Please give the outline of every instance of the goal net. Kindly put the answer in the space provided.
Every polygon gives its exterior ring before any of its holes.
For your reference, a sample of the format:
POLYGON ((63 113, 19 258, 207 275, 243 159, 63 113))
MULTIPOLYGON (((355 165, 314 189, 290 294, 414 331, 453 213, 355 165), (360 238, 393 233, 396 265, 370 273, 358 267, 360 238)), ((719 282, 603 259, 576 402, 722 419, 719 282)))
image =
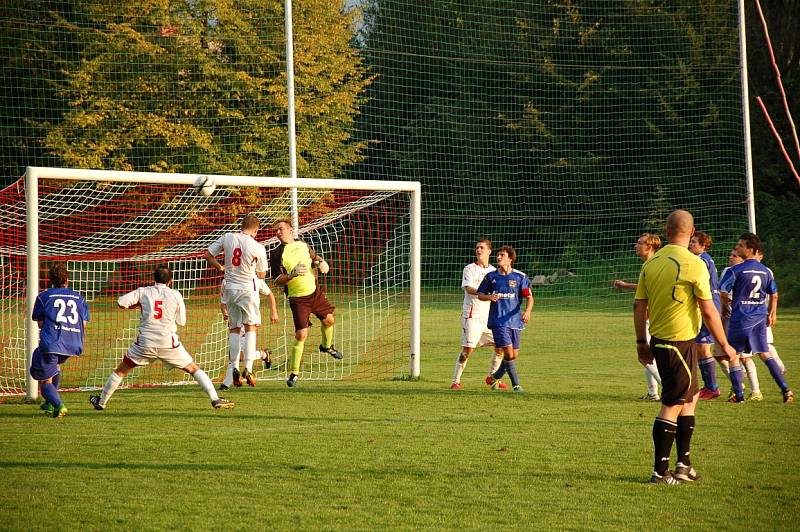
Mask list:
MULTIPOLYGON (((274 185, 287 179, 216 177, 217 189, 208 198, 184 183, 193 182, 192 176, 80 171, 96 180, 60 181, 59 175, 74 177, 69 170, 35 169, 53 179, 38 180, 36 220, 25 216, 25 190, 22 181, 4 191, 5 232, 2 249, 2 358, 0 362, 0 394, 24 393, 26 378, 26 274, 28 264, 38 265, 38 291, 47 288, 47 270, 54 261, 65 261, 70 273, 70 287, 84 294, 90 306, 91 320, 87 328, 85 353, 62 367, 64 388, 101 387, 137 335, 140 312, 117 308, 117 297, 138 287, 153 284, 153 266, 166 262, 173 270, 173 287, 185 297, 188 324, 178 330, 182 343, 213 380, 223 378, 228 358, 228 328, 220 309, 221 274, 207 264, 202 254, 223 233, 239 230, 242 217, 250 212, 258 216, 262 224, 256 239, 269 251, 279 244, 270 226, 275 221, 292 217, 291 189, 274 185), (37 225, 38 245, 26 245, 24 226, 37 225), (108 181, 122 174, 125 180, 108 181), (272 186, 253 186, 268 181, 272 186)), ((336 306, 335 346, 345 355, 340 361, 318 352, 320 330, 315 319, 303 359, 302 379, 313 380, 400 378, 410 373, 412 290, 412 187, 402 182, 403 191, 382 183, 358 182, 358 189, 326 188, 307 184, 318 180, 297 180, 307 185, 296 190, 300 237, 329 262, 331 272, 318 278, 330 301, 336 306)), ((285 379, 294 330, 288 303, 281 290, 273 290, 279 306, 280 323, 271 325, 268 301, 262 296, 262 324, 258 331, 257 349, 272 351, 271 368, 255 362, 257 379, 285 379)), ((155 365, 136 369, 127 385, 146 386, 192 382, 186 374, 155 365)))

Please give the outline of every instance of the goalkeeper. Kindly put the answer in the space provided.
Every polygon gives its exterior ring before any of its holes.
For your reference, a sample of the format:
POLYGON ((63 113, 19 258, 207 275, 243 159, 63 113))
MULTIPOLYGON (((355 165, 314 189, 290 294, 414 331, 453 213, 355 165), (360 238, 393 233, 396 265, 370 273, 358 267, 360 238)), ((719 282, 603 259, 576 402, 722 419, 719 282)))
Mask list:
POLYGON ((304 347, 310 325, 310 317, 313 313, 321 322, 321 343, 318 351, 331 355, 334 359, 342 359, 343 355, 333 346, 334 326, 334 307, 327 299, 322 288, 318 286, 316 271, 325 274, 329 271, 329 265, 304 242, 294 238, 293 230, 290 221, 281 220, 272 225, 281 244, 270 255, 270 270, 277 286, 283 286, 288 297, 295 329, 295 338, 292 348, 289 373, 287 384, 290 388, 296 386, 300 371, 304 347))

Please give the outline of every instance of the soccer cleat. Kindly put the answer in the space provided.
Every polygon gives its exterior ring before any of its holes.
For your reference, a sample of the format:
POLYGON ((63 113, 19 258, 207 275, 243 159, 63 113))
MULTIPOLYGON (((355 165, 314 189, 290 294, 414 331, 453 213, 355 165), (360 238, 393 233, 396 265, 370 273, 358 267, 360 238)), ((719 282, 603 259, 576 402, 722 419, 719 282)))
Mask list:
POLYGON ((265 349, 260 353, 262 354, 261 359, 265 369, 267 369, 271 368, 272 364, 271 354, 272 354, 271 350, 267 349, 265 349))
POLYGON ((242 373, 242 378, 246 381, 249 386, 254 387, 256 386, 256 380, 253 372, 245 368, 242 373))
POLYGON ((40 409, 41 409, 43 414, 50 415, 54 414, 53 413, 54 408, 53 405, 47 401, 46 401, 40 405, 40 409))
POLYGON ((229 400, 223 398, 219 398, 212 401, 211 404, 214 409, 234 409, 235 403, 229 400))
POLYGON ((343 358, 342 353, 335 349, 333 345, 327 348, 321 345, 320 345, 318 350, 322 353, 326 353, 333 357, 333 358, 338 360, 343 358))
POLYGON ((677 464, 675 469, 674 476, 678 481, 683 482, 692 482, 701 480, 702 478, 696 471, 692 466, 685 466, 681 464, 677 464))
POLYGON ((231 388, 223 383, 219 385, 219 390, 224 391, 226 391, 230 389, 231 388))
POLYGON ((298 375, 294 374, 290 374, 288 379, 287 380, 287 386, 290 387, 297 387, 298 375))
POLYGON ((59 418, 63 417, 68 414, 68 410, 63 404, 58 407, 54 407, 53 409, 52 416, 55 418, 59 418))
POLYGON ((763 401, 764 398, 762 393, 759 391, 757 392, 751 392, 747 398, 747 401, 753 401, 758 402, 763 401))
MULTIPOLYGON (((728 398, 729 400, 734 397, 735 397, 736 394, 732 386, 729 391, 728 398)), ((742 385, 742 394, 744 394, 745 389, 746 391, 746 386, 743 382, 742 385)))
POLYGON ((451 390, 461 390, 462 388, 462 387, 461 383, 457 382, 453 383, 452 383, 450 387, 451 390))
POLYGON ((647 401, 651 401, 655 402, 661 400, 660 396, 658 393, 652 394, 648 392, 649 393, 647 393, 640 397, 640 400, 647 401))
POLYGON ((699 397, 702 400, 713 400, 721 395, 720 389, 713 390, 709 388, 705 387, 700 390, 699 397))
POLYGON ((738 397, 734 394, 733 396, 728 398, 727 401, 729 403, 744 403, 745 401, 744 397, 738 397))
POLYGON ((487 385, 491 386, 494 384, 495 380, 492 375, 487 375, 485 382, 487 385))
POLYGON ((794 393, 790 390, 786 390, 788 391, 783 392, 783 402, 786 403, 793 403, 794 401, 794 393))
POLYGON ((651 475, 650 483, 655 484, 664 484, 673 485, 680 484, 680 482, 668 469, 664 475, 660 475, 655 472, 651 475))
POLYGON ((513 392, 518 393, 524 393, 524 389, 520 386, 522 385, 517 385, 513 386, 513 392))
POLYGON ((233 371, 233 383, 235 387, 242 387, 242 382, 240 373, 238 369, 239 368, 234 368, 233 371))
POLYGON ((104 410, 105 410, 105 406, 100 404, 100 399, 101 399, 100 395, 92 395, 88 398, 90 403, 94 408, 94 409, 99 411, 104 410))

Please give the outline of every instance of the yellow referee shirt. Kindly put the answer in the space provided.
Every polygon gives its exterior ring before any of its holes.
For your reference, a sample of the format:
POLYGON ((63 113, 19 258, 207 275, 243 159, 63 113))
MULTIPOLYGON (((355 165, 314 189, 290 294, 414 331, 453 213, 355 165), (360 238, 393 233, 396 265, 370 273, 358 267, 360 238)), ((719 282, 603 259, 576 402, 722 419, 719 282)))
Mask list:
POLYGON ((670 341, 686 341, 695 339, 702 323, 702 319, 697 300, 712 300, 708 270, 704 262, 685 247, 670 244, 659 250, 643 265, 634 299, 648 301, 648 306, 651 335, 660 339, 670 341))

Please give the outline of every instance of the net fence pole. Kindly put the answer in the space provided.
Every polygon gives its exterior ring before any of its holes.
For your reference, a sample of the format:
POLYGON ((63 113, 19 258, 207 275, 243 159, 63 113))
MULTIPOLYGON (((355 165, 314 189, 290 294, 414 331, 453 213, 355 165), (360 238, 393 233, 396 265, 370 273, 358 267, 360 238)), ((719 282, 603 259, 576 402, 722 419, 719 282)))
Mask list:
POLYGON ((741 64, 740 72, 742 112, 744 144, 745 179, 746 185, 747 211, 749 230, 754 233, 756 232, 755 206, 751 140, 747 59, 745 16, 745 9, 744 0, 738 0, 739 49, 741 64))
MULTIPOLYGON (((291 0, 285 0, 285 26, 286 48, 287 94, 287 126, 289 158, 289 166, 290 178, 297 179, 296 149, 295 105, 294 94, 294 74, 293 51, 292 5, 291 0)), ((291 187, 291 201, 292 227, 296 238, 299 230, 298 197, 297 187, 291 187)))
POLYGON ((25 175, 26 215, 26 249, 28 258, 27 262, 26 301, 26 314, 25 318, 26 328, 25 340, 26 366, 26 398, 32 401, 38 399, 38 382, 31 376, 30 371, 33 351, 38 347, 39 331, 38 324, 32 320, 33 310, 38 293, 39 283, 39 247, 38 230, 39 226, 38 213, 38 176, 29 166, 25 175))

